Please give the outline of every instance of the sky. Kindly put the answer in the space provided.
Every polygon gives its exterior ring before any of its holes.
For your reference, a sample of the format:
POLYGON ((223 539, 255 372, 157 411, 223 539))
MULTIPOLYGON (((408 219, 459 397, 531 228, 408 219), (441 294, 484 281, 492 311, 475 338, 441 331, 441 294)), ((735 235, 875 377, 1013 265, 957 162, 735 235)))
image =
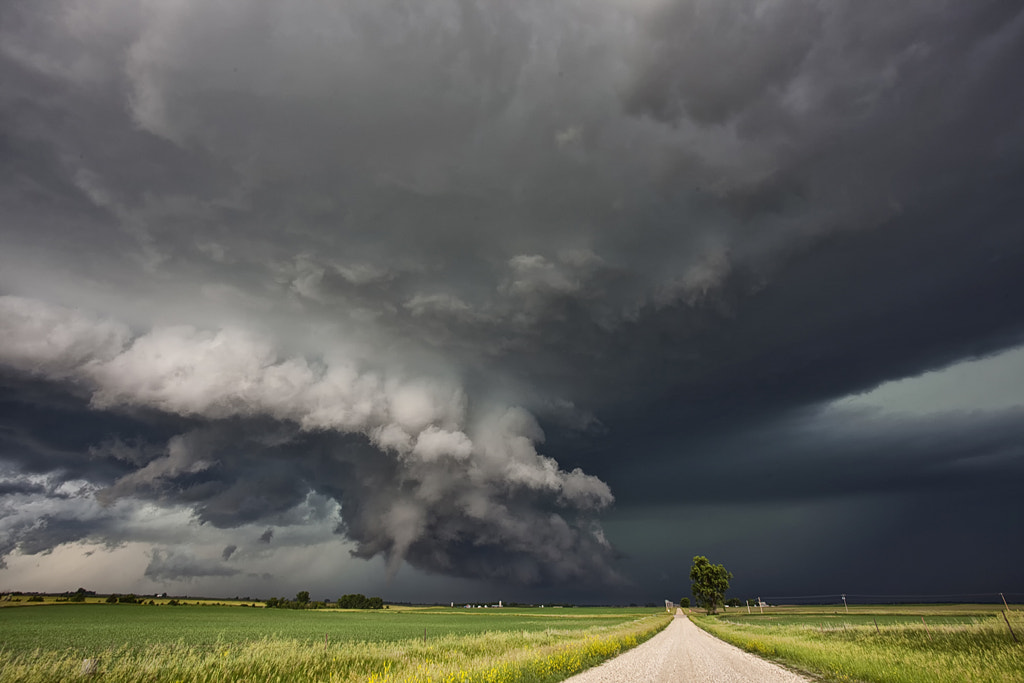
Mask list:
POLYGON ((701 554, 731 570, 736 597, 959 595, 1024 599, 1024 289, 1024 8, 1015 0, 877 2, 788 0, 312 0, 235 2, 202 0, 12 0, 0 9, 0 590, 133 592, 232 597, 379 595, 394 601, 656 602, 688 595, 690 559, 701 554))

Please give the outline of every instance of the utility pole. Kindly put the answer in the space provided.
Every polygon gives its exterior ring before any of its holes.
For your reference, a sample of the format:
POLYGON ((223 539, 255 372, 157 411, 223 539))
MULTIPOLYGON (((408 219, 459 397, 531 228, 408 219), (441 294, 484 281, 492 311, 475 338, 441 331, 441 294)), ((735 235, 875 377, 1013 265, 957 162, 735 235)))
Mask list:
POLYGON ((846 594, 842 594, 842 599, 844 603, 844 607, 846 608, 846 613, 849 613, 848 606, 846 598, 846 594))
POLYGON ((760 613, 763 614, 763 603, 760 598, 759 596, 757 599, 759 607, 760 613))

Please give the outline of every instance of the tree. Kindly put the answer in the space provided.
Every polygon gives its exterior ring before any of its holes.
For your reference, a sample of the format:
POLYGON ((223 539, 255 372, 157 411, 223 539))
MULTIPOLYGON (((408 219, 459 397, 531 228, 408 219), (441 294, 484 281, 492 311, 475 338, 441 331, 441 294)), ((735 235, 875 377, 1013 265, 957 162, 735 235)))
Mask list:
POLYGON ((309 591, 299 591, 296 596, 296 602, 302 605, 309 603, 310 599, 310 595, 309 591))
POLYGON ((679 604, 681 608, 689 608, 690 606, 690 601, 689 597, 683 597, 682 599, 681 597, 679 604))
POLYGON ((95 595, 95 591, 89 591, 83 588, 84 587, 79 587, 75 593, 69 595, 69 602, 85 602, 86 598, 86 595, 95 595))
POLYGON ((691 585, 691 592, 698 604, 706 610, 708 614, 713 614, 717 611, 717 607, 723 602, 725 593, 729 587, 729 582, 733 575, 725 569, 722 564, 712 565, 705 556, 694 556, 690 573, 691 585))
POLYGON ((372 597, 368 598, 362 594, 345 594, 337 600, 337 607, 344 609, 380 609, 384 607, 382 598, 378 597, 372 597))

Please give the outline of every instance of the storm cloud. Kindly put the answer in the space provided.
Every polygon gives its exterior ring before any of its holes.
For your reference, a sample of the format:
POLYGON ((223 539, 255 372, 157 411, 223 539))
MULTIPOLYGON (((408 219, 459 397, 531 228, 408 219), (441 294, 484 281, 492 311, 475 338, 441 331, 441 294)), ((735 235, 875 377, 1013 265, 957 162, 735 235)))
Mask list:
MULTIPOLYGON (((145 578, 154 582, 238 580, 293 570, 286 557, 298 547, 334 543, 363 566, 382 561, 387 576, 415 584, 436 576, 521 586, 525 596, 557 590, 596 600, 652 585, 677 592, 678 577, 656 578, 640 562, 663 562, 665 533, 692 556, 708 543, 739 569, 753 564, 729 538, 743 525, 735 513, 718 516, 713 540, 692 510, 753 505, 753 516, 819 504, 838 517, 861 517, 865 547, 882 542, 877 500, 963 498, 965 520, 990 515, 977 494, 990 482, 1001 489, 1021 475, 1018 392, 990 407, 911 416, 844 404, 883 385, 978 359, 1012 358, 1024 341, 1024 91, 1014 85, 1024 52, 1024 11, 1008 1, 904 3, 664 0, 558 3, 453 0, 225 5, 197 2, 46 2, 0 8, 2 235, 0 258, 0 551, 7 559, 85 545, 141 544, 145 578), (195 542, 164 527, 163 515, 185 515, 195 542), (724 486, 741 472, 758 486, 724 486)), ((794 514, 765 536, 826 534, 809 516, 794 514)), ((896 527, 913 529, 909 508, 886 504, 896 527)), ((933 587, 967 590, 964 571, 933 587)), ((992 575, 1008 581, 1012 563, 999 556, 992 575)), ((803 585, 779 569, 776 585, 803 585)), ((951 536, 974 533, 949 522, 951 536)))

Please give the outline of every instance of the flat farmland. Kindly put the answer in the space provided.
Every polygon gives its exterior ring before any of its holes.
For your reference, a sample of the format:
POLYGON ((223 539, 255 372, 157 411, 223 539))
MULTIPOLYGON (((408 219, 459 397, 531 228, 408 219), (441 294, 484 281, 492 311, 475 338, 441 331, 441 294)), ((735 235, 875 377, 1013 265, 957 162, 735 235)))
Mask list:
POLYGON ((96 605, 60 605, 0 610, 0 641, 6 651, 23 652, 39 649, 54 651, 72 650, 85 656, 107 648, 129 645, 140 648, 159 643, 177 643, 200 648, 211 648, 220 643, 239 643, 269 638, 316 642, 322 646, 326 635, 328 643, 360 641, 390 642, 413 639, 474 635, 492 631, 580 631, 617 624, 650 614, 656 610, 575 608, 569 609, 394 609, 365 611, 359 610, 300 610, 203 606, 96 605))
POLYGON ((875 683, 915 683, 919 681, 1016 683, 1024 681, 1024 642, 1024 619, 1019 611, 1002 612, 991 605, 924 605, 868 606, 857 605, 847 613, 842 606, 771 607, 764 611, 733 608, 716 616, 692 615, 692 620, 704 630, 743 649, 829 681, 861 681, 875 683))
POLYGON ((80 675, 83 666, 96 667, 106 681, 252 680, 269 681, 494 681, 556 681, 641 643, 667 625, 670 615, 651 609, 583 608, 549 609, 489 609, 395 608, 384 610, 297 610, 212 606, 64 604, 0 609, 0 681, 49 681, 80 675))

